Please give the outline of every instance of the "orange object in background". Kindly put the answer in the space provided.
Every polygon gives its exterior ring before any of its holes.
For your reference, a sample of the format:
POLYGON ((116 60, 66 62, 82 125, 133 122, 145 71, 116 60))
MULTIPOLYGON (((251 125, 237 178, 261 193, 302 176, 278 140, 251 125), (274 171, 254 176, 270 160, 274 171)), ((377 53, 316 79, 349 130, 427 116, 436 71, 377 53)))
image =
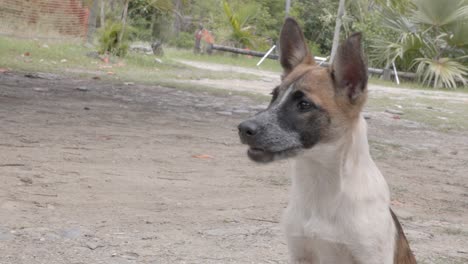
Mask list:
POLYGON ((202 31, 202 38, 206 43, 210 44, 214 44, 214 38, 213 36, 208 30, 204 29, 202 31))

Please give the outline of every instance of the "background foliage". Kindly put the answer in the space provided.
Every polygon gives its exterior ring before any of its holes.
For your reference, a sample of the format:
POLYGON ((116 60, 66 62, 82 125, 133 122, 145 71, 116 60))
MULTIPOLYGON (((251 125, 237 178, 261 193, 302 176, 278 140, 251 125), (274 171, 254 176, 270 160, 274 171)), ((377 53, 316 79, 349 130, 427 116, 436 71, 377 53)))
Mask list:
MULTIPOLYGON (((364 47, 369 55, 369 67, 388 68, 394 63, 399 70, 417 73, 423 83, 429 86, 452 88, 465 85, 468 72, 468 0, 347 0, 341 35, 343 39, 352 32, 359 31, 364 33, 364 47)), ((201 25, 212 33, 217 44, 264 51, 278 42, 278 34, 285 16, 285 0, 131 0, 128 9, 128 41, 161 41, 167 45, 189 49, 193 48, 195 32, 201 25)), ((306 39, 313 54, 319 56, 329 56, 331 50, 337 10, 339 0, 291 0, 292 4, 290 14, 302 25, 306 39)), ((123 0, 110 0, 106 10, 106 21, 113 24, 121 19, 123 0)))

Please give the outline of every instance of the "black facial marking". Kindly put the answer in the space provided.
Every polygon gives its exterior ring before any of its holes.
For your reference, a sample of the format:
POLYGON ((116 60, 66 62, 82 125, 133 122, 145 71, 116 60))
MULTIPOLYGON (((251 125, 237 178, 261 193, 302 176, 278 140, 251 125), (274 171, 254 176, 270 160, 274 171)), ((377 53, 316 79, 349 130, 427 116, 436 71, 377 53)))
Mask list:
POLYGON ((329 124, 329 117, 327 112, 307 97, 303 91, 298 90, 289 95, 284 104, 278 110, 277 117, 277 121, 280 127, 286 131, 289 131, 297 133, 304 148, 311 148, 321 139, 323 128, 329 124))

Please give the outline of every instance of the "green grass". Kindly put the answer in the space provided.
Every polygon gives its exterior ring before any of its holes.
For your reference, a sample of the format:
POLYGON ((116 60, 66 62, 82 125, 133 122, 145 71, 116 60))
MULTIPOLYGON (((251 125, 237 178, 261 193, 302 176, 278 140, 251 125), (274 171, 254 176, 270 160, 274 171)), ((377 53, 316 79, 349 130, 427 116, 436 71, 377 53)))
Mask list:
POLYGON ((97 65, 92 65, 93 59, 84 56, 89 50, 83 46, 72 43, 62 42, 48 43, 40 41, 28 40, 20 40, 12 38, 0 37, 0 64, 1 67, 8 67, 17 70, 31 71, 52 72, 56 72, 63 71, 64 67, 72 65, 76 67, 87 68, 97 68, 97 65), (31 56, 24 56, 27 52, 31 56), (67 62, 60 62, 65 59, 67 62))
POLYGON ((87 57, 86 54, 94 50, 76 43, 64 42, 46 42, 34 40, 23 40, 11 38, 0 37, 0 55, 2 59, 0 62, 0 67, 9 68, 19 71, 33 71, 59 73, 78 73, 82 76, 91 75, 105 75, 109 72, 115 73, 108 78, 120 78, 124 80, 137 82, 152 83, 167 82, 173 79, 182 80, 205 79, 236 79, 251 80, 259 78, 255 75, 244 73, 216 72, 192 67, 178 63, 169 56, 162 58, 163 63, 155 62, 155 56, 135 53, 129 53, 124 59, 116 58, 112 58, 114 65, 107 65, 98 59, 87 57), (29 52, 29 56, 24 55, 29 52))

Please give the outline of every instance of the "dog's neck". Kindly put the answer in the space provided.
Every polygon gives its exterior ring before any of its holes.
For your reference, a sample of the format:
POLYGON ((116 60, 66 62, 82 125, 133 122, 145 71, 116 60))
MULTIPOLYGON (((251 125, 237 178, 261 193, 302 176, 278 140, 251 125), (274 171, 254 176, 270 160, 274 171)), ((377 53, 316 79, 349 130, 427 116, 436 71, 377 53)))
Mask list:
POLYGON ((319 207, 323 206, 327 208, 315 208, 319 210, 329 210, 334 203, 338 203, 345 197, 352 202, 360 203, 358 202, 365 199, 376 199, 385 203, 389 203, 389 194, 387 184, 370 156, 367 135, 367 126, 363 117, 360 117, 349 131, 343 135, 340 139, 332 143, 320 144, 307 151, 302 155, 296 159, 294 168, 293 187, 297 196, 297 199, 309 204, 319 207))

